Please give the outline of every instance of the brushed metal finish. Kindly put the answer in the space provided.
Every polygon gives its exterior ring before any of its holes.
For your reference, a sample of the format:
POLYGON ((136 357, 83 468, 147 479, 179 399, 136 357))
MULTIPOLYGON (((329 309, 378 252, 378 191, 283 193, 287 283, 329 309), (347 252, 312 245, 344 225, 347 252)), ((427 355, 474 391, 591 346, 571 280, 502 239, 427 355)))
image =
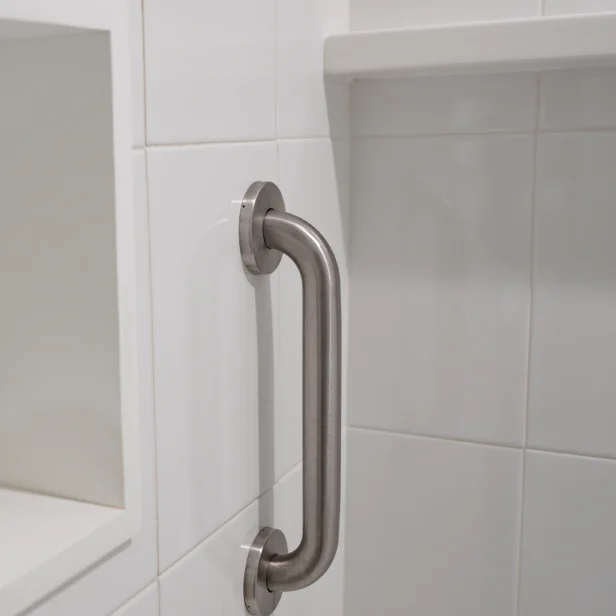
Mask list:
MULTIPOLYGON (((317 581, 329 568, 336 554, 339 538, 341 475, 341 286, 338 265, 333 251, 323 236, 306 221, 285 212, 283 208, 271 208, 256 220, 244 220, 245 228, 261 227, 262 239, 253 237, 251 246, 258 248, 262 245, 288 255, 298 268, 302 280, 303 310, 303 534, 298 547, 290 553, 278 552, 270 557, 262 553, 258 567, 257 581, 271 591, 282 592, 302 589, 317 581)), ((258 261, 255 255, 247 255, 242 251, 244 262, 249 270, 257 273, 251 265, 258 261)), ((255 566, 249 557, 245 574, 245 591, 247 578, 253 579, 255 566)), ((242 214, 240 214, 240 237, 242 234, 242 214)))
POLYGON ((268 568, 267 583, 270 590, 290 591, 302 589, 317 581, 327 570, 336 555, 339 537, 341 441, 341 323, 340 277, 337 263, 331 247, 319 232, 304 220, 287 213, 269 212, 264 221, 265 240, 268 245, 280 250, 294 261, 301 274, 303 299, 303 535, 299 545, 292 553, 274 556, 268 568))
POLYGON ((283 198, 277 185, 271 182, 254 182, 249 188, 243 199, 240 212, 239 229, 240 252, 244 263, 249 272, 256 275, 273 273, 282 259, 282 253, 267 246, 264 239, 263 226, 264 219, 268 211, 272 210, 285 212, 285 206, 283 198))
POLYGON ((264 527, 259 532, 249 550, 244 579, 244 598, 247 611, 253 616, 269 616, 276 608, 282 596, 281 592, 268 590, 265 581, 268 563, 274 555, 288 552, 287 541, 282 531, 268 527, 264 527))

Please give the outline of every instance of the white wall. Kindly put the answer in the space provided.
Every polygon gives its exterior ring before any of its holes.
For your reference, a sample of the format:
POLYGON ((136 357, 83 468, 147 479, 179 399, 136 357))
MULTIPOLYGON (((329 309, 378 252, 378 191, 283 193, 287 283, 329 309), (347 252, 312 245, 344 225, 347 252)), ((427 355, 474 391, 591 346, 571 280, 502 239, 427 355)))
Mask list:
MULTIPOLYGON (((614 394, 606 365, 612 351, 613 243, 609 241, 613 172, 616 75, 606 70, 543 76, 541 85, 530 75, 358 84, 354 92, 353 280, 351 311, 350 449, 346 595, 347 614, 425 613, 433 616, 542 615, 612 614, 616 599, 608 573, 614 569, 615 452, 610 433, 614 394), (380 561, 366 545, 378 546, 389 559, 380 561), (563 302, 574 289, 578 303, 563 302)), ((151 279, 140 280, 140 296, 153 298, 139 309, 143 380, 149 393, 141 412, 144 530, 130 544, 29 612, 29 616, 182 616, 243 614, 240 586, 245 554, 240 548, 263 523, 281 524, 294 544, 300 531, 299 296, 297 278, 288 263, 269 281, 247 277, 240 264, 236 233, 237 204, 249 182, 260 178, 279 181, 290 210, 311 219, 331 240, 346 270, 345 234, 347 166, 344 89, 322 85, 322 34, 345 29, 349 10, 332 0, 176 0, 128 0, 131 9, 134 91, 134 166, 141 258, 151 265, 151 279)), ((340 557, 319 586, 284 597, 277 614, 341 616, 343 561, 340 557)), ((581 11, 571 2, 551 1, 545 11, 581 11)), ((511 3, 502 16, 516 16, 525 3, 511 3)), ((493 10, 499 3, 476 3, 493 10)))
MULTIPOLYGON (((30 611, 31 616, 188 616, 207 613, 232 616, 244 615, 241 585, 246 554, 241 545, 253 539, 259 525, 275 523, 285 530, 291 546, 298 542, 301 529, 301 465, 300 310, 297 277, 288 263, 271 279, 249 277, 242 268, 237 241, 238 203, 252 180, 279 181, 289 210, 308 218, 330 239, 346 272, 344 236, 348 174, 347 119, 344 87, 325 88, 322 77, 322 40, 325 32, 347 29, 348 7, 339 2, 217 0, 128 0, 131 9, 133 86, 134 168, 141 258, 151 265, 151 280, 140 280, 142 298, 153 298, 139 308, 143 380, 150 395, 141 408, 144 528, 130 544, 30 611)), ((283 598, 277 614, 320 614, 342 616, 342 554, 318 586, 283 598)))
POLYGON ((3 204, 0 231, 0 251, 2 300, 0 310, 0 403, 2 422, 0 433, 0 485, 119 507, 123 507, 123 475, 120 400, 115 227, 113 181, 113 136, 109 36, 103 33, 4 41, 0 42, 0 71, 3 86, 0 134, 5 147, 0 155, 0 182, 3 204), (24 160, 31 175, 24 181, 24 160))
POLYGON ((514 19, 524 19, 552 15, 616 11, 616 0, 435 0, 350 0, 350 26, 352 30, 389 29, 466 22, 495 21, 514 19))
POLYGON ((616 362, 616 249, 614 244, 616 179, 616 69, 529 74, 354 83, 352 94, 352 147, 348 501, 345 612, 352 616, 418 613, 434 616, 543 616, 612 615, 616 606, 613 573, 616 569, 616 387, 613 375, 616 362))

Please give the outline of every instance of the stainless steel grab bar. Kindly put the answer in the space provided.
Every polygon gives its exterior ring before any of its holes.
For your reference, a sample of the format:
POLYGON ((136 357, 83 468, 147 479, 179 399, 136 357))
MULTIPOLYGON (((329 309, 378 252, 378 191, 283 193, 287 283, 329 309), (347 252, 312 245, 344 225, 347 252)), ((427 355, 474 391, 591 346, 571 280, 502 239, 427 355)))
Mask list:
POLYGON ((242 202, 239 225, 240 249, 245 266, 252 274, 270 274, 276 269, 284 253, 293 260, 300 272, 303 286, 303 535, 298 547, 288 554, 286 538, 280 530, 267 527, 261 529, 249 550, 244 579, 244 598, 247 611, 253 616, 267 616, 275 610, 283 592, 302 589, 317 581, 327 570, 335 557, 339 540, 341 449, 341 310, 339 269, 333 251, 320 233, 307 222, 286 212, 283 198, 277 186, 270 182, 255 182, 249 188, 242 202))

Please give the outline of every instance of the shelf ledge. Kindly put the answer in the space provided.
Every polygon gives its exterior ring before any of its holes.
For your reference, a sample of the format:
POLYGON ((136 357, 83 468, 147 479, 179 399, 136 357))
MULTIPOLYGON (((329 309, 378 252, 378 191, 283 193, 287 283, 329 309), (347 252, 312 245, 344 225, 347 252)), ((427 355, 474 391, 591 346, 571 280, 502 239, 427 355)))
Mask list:
POLYGON ((10 615, 20 612, 26 604, 31 603, 30 596, 43 597, 55 589, 59 583, 73 576, 77 565, 77 571, 84 570, 109 552, 109 545, 119 545, 131 539, 134 523, 125 510, 0 487, 0 543, 2 554, 0 561, 0 616, 10 615))
POLYGON ((523 20, 450 25, 409 29, 354 32, 329 36, 325 42, 325 75, 354 79, 506 72, 567 68, 616 64, 616 12, 595 15, 547 17, 523 20))

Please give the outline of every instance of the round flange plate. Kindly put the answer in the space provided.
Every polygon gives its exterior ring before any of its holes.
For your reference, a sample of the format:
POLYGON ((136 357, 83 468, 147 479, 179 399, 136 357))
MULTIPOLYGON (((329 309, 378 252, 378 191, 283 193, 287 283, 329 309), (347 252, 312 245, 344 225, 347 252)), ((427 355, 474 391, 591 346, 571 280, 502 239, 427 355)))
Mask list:
POLYGON ((253 616, 268 616, 274 612, 283 593, 269 591, 266 584, 267 568, 273 556, 288 553, 288 545, 284 534, 280 530, 264 527, 259 532, 250 548, 247 560, 244 579, 244 599, 247 612, 253 616))
POLYGON ((240 250, 244 264, 250 273, 258 275, 272 273, 280 262, 283 254, 279 251, 271 249, 265 243, 263 226, 266 214, 269 210, 286 211, 283 197, 277 185, 271 182, 254 182, 247 191, 241 204, 239 224, 239 234, 240 250))

